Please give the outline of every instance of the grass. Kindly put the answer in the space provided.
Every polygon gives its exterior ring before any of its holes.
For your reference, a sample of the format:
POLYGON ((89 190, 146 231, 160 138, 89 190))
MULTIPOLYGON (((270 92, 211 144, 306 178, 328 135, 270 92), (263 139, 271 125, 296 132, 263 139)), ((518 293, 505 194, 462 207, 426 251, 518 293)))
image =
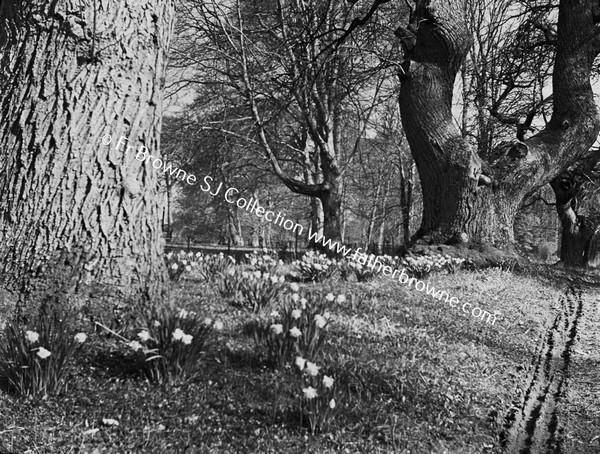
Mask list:
POLYGON ((346 303, 333 303, 330 340, 325 347, 325 358, 319 364, 335 375, 345 395, 340 400, 340 414, 328 432, 314 436, 300 423, 299 400, 301 389, 292 369, 272 370, 243 328, 252 315, 227 305, 207 286, 191 279, 180 282, 180 306, 226 321, 216 346, 205 355, 198 373, 185 382, 161 386, 147 382, 127 366, 123 346, 113 338, 100 335, 92 336, 85 358, 71 371, 70 388, 58 396, 41 399, 18 399, 0 392, 0 441, 11 451, 22 453, 238 453, 473 453, 502 453, 499 438, 507 412, 524 385, 538 342, 550 321, 562 288, 533 276, 521 276, 495 269, 432 276, 426 280, 460 299, 493 313, 496 309, 503 314, 492 327, 448 305, 382 276, 369 283, 326 282, 315 287, 347 295, 346 303), (119 426, 102 424, 106 418, 118 420, 119 426), (202 302, 194 295, 209 295, 202 302))

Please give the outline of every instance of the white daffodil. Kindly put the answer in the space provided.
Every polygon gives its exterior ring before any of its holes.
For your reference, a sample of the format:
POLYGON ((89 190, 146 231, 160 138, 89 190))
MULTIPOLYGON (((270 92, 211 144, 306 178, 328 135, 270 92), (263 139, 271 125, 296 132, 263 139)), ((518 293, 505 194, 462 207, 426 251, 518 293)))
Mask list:
POLYGON ((329 407, 332 409, 334 409, 336 405, 335 401, 336 400, 332 399, 331 400, 329 403, 329 407))
POLYGON ((42 347, 40 347, 37 352, 37 356, 41 358, 41 359, 45 359, 49 357, 51 354, 51 352, 46 349, 42 347))
POLYGON ((291 296, 292 301, 297 302, 301 299, 300 298, 299 294, 295 293, 291 296))
POLYGON ((333 294, 332 293, 328 293, 326 296, 326 300, 330 302, 334 301, 335 298, 333 294))
POLYGON ((333 384, 334 384, 334 380, 333 378, 326 375, 323 378, 323 383, 326 388, 332 388, 333 384))
POLYGON ((300 318, 302 313, 301 310, 297 309, 294 309, 291 313, 292 318, 294 319, 298 319, 300 318))
POLYGON ((186 334, 182 337, 182 339, 181 340, 183 344, 190 345, 192 341, 193 337, 192 335, 186 334))
POLYGON ((181 309, 178 315, 178 317, 184 319, 188 317, 189 313, 187 310, 183 309, 181 309))
POLYGON ((223 322, 221 321, 216 321, 213 326, 214 329, 218 331, 219 331, 223 330, 224 326, 223 322))
POLYGON ((87 339, 87 335, 84 333, 83 332, 76 334, 74 337, 75 341, 76 341, 79 343, 84 343, 87 339))
POLYGON ((326 324, 327 322, 325 318, 319 314, 316 314, 314 318, 316 324, 318 328, 322 329, 326 324))
POLYGON ((144 330, 138 333, 138 335, 141 341, 145 342, 149 340, 150 339, 150 335, 148 331, 146 330, 144 330))
POLYGON ((274 324, 269 328, 277 335, 282 334, 283 332, 283 325, 281 324, 274 324))
POLYGON ((26 335, 27 340, 29 343, 33 343, 38 342, 39 338, 39 334, 37 332, 33 331, 26 331, 25 335, 26 335))
POLYGON ((301 356, 297 356, 295 360, 295 364, 299 367, 300 370, 303 370, 305 366, 307 361, 303 358, 301 356))
POLYGON ((177 328, 173 333, 172 336, 175 341, 180 341, 183 337, 185 334, 181 329, 177 328))
POLYGON ((310 362, 307 361, 306 366, 306 372, 311 376, 317 376, 320 368, 314 363, 310 362))
POLYGON ((312 399, 317 397, 318 395, 316 389, 312 387, 308 387, 303 389, 304 396, 308 399, 312 399))
POLYGON ((306 298, 301 298, 300 301, 301 307, 304 311, 305 310, 307 306, 307 302, 308 302, 306 298))
POLYGON ((337 301, 338 303, 342 303, 346 301, 346 296, 342 294, 340 294, 339 296, 338 294, 337 301))
POLYGON ((135 351, 139 351, 141 348, 142 350, 142 346, 138 341, 134 340, 135 341, 131 341, 128 345, 131 349, 135 351))
POLYGON ((299 285, 296 283, 291 283, 290 285, 290 289, 294 292, 298 292, 299 290, 299 285))
POLYGON ((289 332, 291 336, 295 338, 299 338, 302 334, 302 333, 297 327, 293 327, 289 332))

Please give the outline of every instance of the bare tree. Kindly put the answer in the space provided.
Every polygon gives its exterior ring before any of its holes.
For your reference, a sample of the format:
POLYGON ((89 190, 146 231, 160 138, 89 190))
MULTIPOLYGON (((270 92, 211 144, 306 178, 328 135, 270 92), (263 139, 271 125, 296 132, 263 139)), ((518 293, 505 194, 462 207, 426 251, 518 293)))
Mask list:
MULTIPOLYGON (((188 57, 202 43, 209 43, 210 52, 197 57, 199 70, 197 78, 190 78, 189 83, 214 83, 228 85, 247 111, 252 127, 248 132, 249 139, 258 142, 274 173, 291 191, 318 199, 320 203, 313 203, 313 226, 318 227, 321 209, 325 236, 334 239, 341 239, 342 178, 348 163, 356 153, 363 134, 357 134, 355 144, 344 144, 342 138, 348 111, 359 109, 364 120, 358 127, 364 131, 370 113, 378 101, 378 93, 386 73, 379 71, 383 61, 376 55, 371 37, 366 36, 366 30, 338 45, 338 38, 350 24, 354 6, 342 1, 321 2, 314 0, 305 1, 279 0, 260 6, 237 2, 226 5, 215 1, 203 2, 193 0, 186 3, 188 9, 184 16, 190 30, 180 53, 188 57), (192 31, 201 33, 192 38, 192 31)), ((181 65, 189 65, 189 59, 185 56, 181 65)))

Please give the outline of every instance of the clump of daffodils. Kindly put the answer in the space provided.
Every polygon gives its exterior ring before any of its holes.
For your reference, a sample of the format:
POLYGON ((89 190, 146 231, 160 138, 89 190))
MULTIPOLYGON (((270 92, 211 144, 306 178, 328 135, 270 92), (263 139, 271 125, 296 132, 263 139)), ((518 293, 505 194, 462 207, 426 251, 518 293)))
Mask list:
POLYGON ((242 298, 243 305, 255 313, 273 304, 278 301, 286 289, 284 276, 258 271, 252 272, 242 272, 243 279, 240 285, 240 291, 242 298))
POLYGON ((65 373, 74 357, 80 353, 88 337, 84 332, 74 333, 70 325, 70 317, 65 314, 57 316, 41 312, 33 320, 31 326, 25 328, 15 321, 10 321, 5 325, 3 339, 0 343, 0 378, 6 382, 13 393, 23 396, 34 396, 54 394, 58 394, 66 385, 65 373))
MULTIPOLYGON (((328 307, 334 302, 327 296, 307 293, 303 294, 294 292, 286 295, 282 302, 269 312, 261 314, 250 327, 257 345, 265 347, 269 358, 274 366, 281 366, 289 362, 298 355, 308 358, 316 358, 321 353, 322 347, 327 336, 331 316, 328 307)), ((296 284, 292 284, 289 289, 300 289, 296 284)))
POLYGON ((436 255, 418 256, 408 256, 398 260, 397 268, 399 269, 406 268, 408 273, 416 277, 422 278, 433 272, 445 270, 453 272, 465 263, 465 258, 454 258, 448 255, 434 254, 436 255))
POLYGON ((230 256, 225 256, 223 253, 202 255, 201 253, 197 253, 195 258, 198 263, 197 272, 200 278, 206 282, 215 282, 232 271, 235 267, 236 262, 234 258, 230 256))
POLYGON ((168 306, 160 306, 152 308, 142 315, 144 326, 138 330, 134 340, 128 341, 128 347, 137 355, 141 368, 147 377, 158 382, 171 382, 176 379, 188 376, 194 372, 207 348, 215 339, 219 331, 223 330, 224 326, 222 321, 201 316, 195 312, 168 306))
POLYGON ((283 263, 278 257, 276 251, 270 251, 265 248, 262 251, 256 250, 249 254, 245 254, 245 260, 248 265, 248 269, 251 271, 259 271, 263 273, 275 274, 277 270, 283 263))
POLYGON ((339 408, 339 403, 336 399, 336 382, 335 378, 324 373, 321 367, 301 356, 295 357, 295 365, 301 376, 301 389, 302 393, 300 397, 301 407, 301 414, 308 419, 309 426, 313 434, 319 431, 325 430, 335 416, 339 408))
POLYGON ((165 262, 170 279, 175 282, 179 281, 184 274, 189 273, 198 268, 198 255, 191 252, 187 253, 184 251, 180 251, 176 253, 170 252, 165 255, 165 262))
POLYGON ((296 269, 301 278, 306 282, 320 282, 332 276, 335 272, 337 268, 337 260, 328 258, 326 255, 319 252, 309 251, 302 256, 301 260, 297 260, 291 263, 296 269))

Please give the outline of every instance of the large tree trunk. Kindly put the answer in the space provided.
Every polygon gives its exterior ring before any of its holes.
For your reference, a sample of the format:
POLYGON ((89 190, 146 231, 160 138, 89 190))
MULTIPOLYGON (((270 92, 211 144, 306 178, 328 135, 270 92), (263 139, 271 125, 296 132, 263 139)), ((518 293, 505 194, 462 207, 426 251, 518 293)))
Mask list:
POLYGON ((425 237, 434 242, 457 241, 485 242, 500 247, 510 246, 514 241, 513 224, 518 207, 526 194, 548 183, 570 165, 586 154, 600 132, 600 122, 589 79, 593 61, 599 50, 592 0, 564 0, 560 2, 556 56, 553 77, 554 106, 552 119, 544 130, 523 142, 517 141, 497 147, 484 161, 463 137, 452 116, 452 98, 455 79, 470 46, 470 34, 465 25, 463 0, 420 0, 409 29, 400 28, 397 33, 402 39, 407 60, 403 63, 404 75, 401 79, 400 104, 404 128, 419 172, 423 193, 423 221, 416 237, 425 237))
POLYGON ((171 33, 173 10, 170 0, 140 0, 135 4, 113 0, 82 1, 5 0, 0 3, 0 112, 0 152, 2 167, 0 190, 3 195, 0 205, 0 258, 3 282, 19 290, 61 250, 84 250, 79 267, 82 283, 98 288, 111 288, 118 296, 153 298, 161 292, 165 279, 159 186, 159 174, 150 161, 136 161, 136 152, 142 145, 154 156, 160 156, 159 138, 165 57, 171 33), (117 147, 120 136, 128 138, 129 152, 117 147))

